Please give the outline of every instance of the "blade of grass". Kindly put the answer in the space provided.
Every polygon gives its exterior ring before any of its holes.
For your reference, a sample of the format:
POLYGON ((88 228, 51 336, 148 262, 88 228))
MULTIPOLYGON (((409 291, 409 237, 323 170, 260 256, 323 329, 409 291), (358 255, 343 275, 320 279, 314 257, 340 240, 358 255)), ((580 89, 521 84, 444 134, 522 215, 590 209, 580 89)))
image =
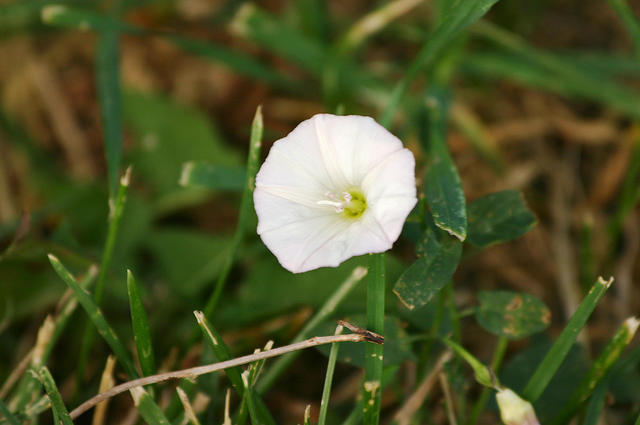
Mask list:
POLYGON ((43 385, 48 396, 51 402, 51 408, 55 418, 57 418, 56 422, 60 421, 65 425, 73 425, 72 420, 54 381, 49 371, 46 366, 42 366, 36 372, 39 379, 43 385))
POLYGON ((586 322, 600 300, 612 283, 613 277, 606 281, 603 278, 599 277, 574 313, 556 341, 547 353, 526 385, 522 393, 525 399, 533 403, 538 399, 562 363, 586 322))
POLYGON ((579 407, 591 394, 594 389, 617 360, 622 352, 631 341, 640 323, 634 316, 626 320, 622 326, 618 329, 610 341, 596 360, 563 407, 553 420, 552 424, 563 424, 567 422, 579 407))
POLYGON ((311 409, 311 405, 307 405, 304 412, 303 423, 305 425, 311 425, 311 413, 310 415, 311 409))
POLYGON ((562 58, 531 46, 523 39, 490 23, 482 21, 473 26, 473 32, 509 53, 509 55, 498 56, 499 59, 484 63, 485 66, 494 67, 488 69, 489 73, 493 72, 500 76, 519 79, 527 83, 538 86, 567 95, 573 95, 604 103, 634 117, 640 117, 640 101, 637 93, 611 80, 585 72, 562 58))
POLYGON ((436 28, 428 38, 414 60, 410 64, 402 80, 395 86, 387 107, 380 119, 380 123, 386 127, 390 125, 401 100, 412 81, 439 56, 445 47, 465 28, 475 21, 481 18, 498 0, 460 0, 456 5, 449 8, 436 28))
POLYGON ((149 394, 141 387, 139 387, 130 389, 130 393, 134 401, 134 404, 137 408, 141 416, 147 424, 154 425, 171 425, 171 422, 166 417, 160 408, 149 394))
MULTIPOLYGON (((93 297, 97 308, 102 300, 107 275, 115 247, 122 215, 125 207, 128 188, 130 183, 132 166, 129 166, 120 181, 118 190, 115 199, 110 196, 109 203, 109 220, 107 234, 102 254, 97 282, 93 297)), ((83 336, 76 372, 76 391, 82 387, 82 381, 91 348, 92 348, 95 334, 93 328, 87 323, 83 336)))
POLYGON ((4 402, 0 399, 0 412, 4 417, 7 422, 11 425, 20 425, 20 423, 16 417, 11 412, 4 402))
MULTIPOLYGON (((290 343, 299 342, 310 336, 310 332, 318 325, 327 319, 354 288, 367 274, 367 269, 363 267, 356 267, 345 281, 341 284, 316 313, 295 336, 290 343)), ((295 359, 299 353, 292 353, 279 358, 266 372, 262 379, 258 382, 257 387, 258 393, 263 394, 270 388, 271 388, 281 374, 295 359)))
MULTIPOLYGON (((363 414, 363 402, 361 397, 360 399, 347 418, 341 425, 355 425, 360 424, 363 414)), ((395 375, 399 368, 400 367, 393 365, 395 366, 390 366, 383 369, 381 391, 383 391, 389 384, 395 375)))
POLYGON ((210 316, 213 312, 219 300, 226 283, 227 278, 234 260, 237 249, 244 237, 248 222, 250 217, 253 213, 252 204, 252 194, 255 184, 255 176, 258 169, 262 140, 264 126, 261 106, 258 106, 252 123, 249 150, 247 158, 247 171, 245 177, 245 182, 241 200, 239 216, 231 246, 220 273, 214 290, 207 302, 204 311, 205 316, 210 316))
MULTIPOLYGON (((383 345, 369 344, 365 346, 365 375, 362 389, 363 409, 363 425, 378 425, 381 405, 383 358, 383 345)), ((382 335, 384 331, 385 297, 385 289, 386 277, 384 253, 370 255, 371 264, 370 268, 371 272, 367 281, 366 310, 366 323, 367 329, 382 335)))
POLYGON ((241 191, 244 187, 244 182, 246 174, 246 168, 242 167, 231 167, 212 164, 210 163, 189 161, 183 164, 182 170, 179 182, 181 186, 189 186, 202 187, 214 190, 241 191))
MULTIPOLYGON (((115 385, 115 381, 113 375, 116 359, 113 355, 108 355, 101 377, 99 385, 99 392, 103 392, 111 388, 115 385)), ((105 400, 105 401, 97 405, 95 409, 92 421, 92 425, 104 425, 109 402, 109 400, 105 400)))
POLYGON ((248 377, 248 373, 244 371, 241 376, 244 386, 243 399, 244 403, 247 407, 249 414, 250 420, 252 425, 260 425, 260 421, 257 414, 254 401, 252 394, 251 388, 248 377))
MULTIPOLYGON (((332 384, 339 347, 339 345, 334 343, 331 347, 329 355, 322 396, 321 401, 318 419, 318 425, 325 425, 325 424, 330 398, 332 384)), ((343 329, 343 325, 338 325, 334 334, 338 335, 342 333, 343 329)))
POLYGON ((139 292, 138 285, 131 271, 127 269, 127 288, 128 292, 133 333, 137 351, 143 376, 151 375, 156 372, 153 347, 152 345, 149 325, 148 320, 139 292))
POLYGON ((106 16, 90 10, 76 8, 58 4, 46 5, 41 10, 41 19, 44 24, 62 28, 75 29, 81 30, 106 31, 113 29, 120 31, 139 33, 143 31, 122 21, 112 16, 106 16))
POLYGON ((198 419, 186 393, 180 387, 176 387, 176 391, 184 408, 185 414, 189 421, 194 425, 200 425, 200 421, 198 419))
POLYGON ((635 49, 635 54, 636 58, 640 59, 640 23, 626 0, 608 0, 609 5, 612 7, 624 25, 630 37, 635 49))
POLYGON ((54 269, 58 275, 74 293, 74 294, 94 325, 98 332, 108 344, 129 376, 133 378, 140 377, 134 366, 124 345, 119 339, 107 322, 92 296, 86 291, 79 286, 75 279, 59 260, 53 254, 49 254, 48 257, 54 269))
POLYGON ((595 389, 592 394, 588 405, 585 414, 584 420, 582 425, 597 425, 599 421, 602 411, 605 406, 605 401, 609 386, 609 382, 607 380, 603 380, 595 389))
MULTIPOLYGON (((248 402, 251 402, 253 406, 257 408, 258 416, 265 423, 274 423, 268 410, 258 395, 253 390, 249 394, 245 394, 245 385, 242 376, 242 367, 236 367, 225 369, 225 373, 230 381, 233 387, 243 401, 236 421, 243 424, 246 419, 246 414, 250 413, 245 409, 249 408, 248 402)), ((205 338, 209 343, 217 360, 220 361, 227 361, 233 359, 231 352, 221 336, 214 326, 211 325, 202 312, 198 311, 193 312, 205 338)))

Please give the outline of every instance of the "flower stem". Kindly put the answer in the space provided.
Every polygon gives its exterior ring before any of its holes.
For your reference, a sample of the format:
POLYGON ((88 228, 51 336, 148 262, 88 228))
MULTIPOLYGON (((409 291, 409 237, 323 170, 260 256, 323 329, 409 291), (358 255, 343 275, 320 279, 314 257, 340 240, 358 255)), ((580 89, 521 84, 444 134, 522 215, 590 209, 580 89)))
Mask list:
MULTIPOLYGON (((365 353, 365 378, 363 386, 363 411, 364 425, 377 425, 379 421, 381 394, 381 382, 383 363, 383 345, 366 344, 365 353)), ((374 332, 384 334, 385 286, 385 258, 384 253, 371 255, 370 277, 367 282, 366 311, 366 328, 374 332)))
MULTIPOLYGON (((484 387, 476 403, 473 407, 468 421, 467 422, 468 425, 475 425, 489 398, 491 391, 488 387, 484 387)), ((502 336, 498 339, 491 364, 491 368, 494 373, 497 373, 505 354, 508 343, 508 339, 502 336)))

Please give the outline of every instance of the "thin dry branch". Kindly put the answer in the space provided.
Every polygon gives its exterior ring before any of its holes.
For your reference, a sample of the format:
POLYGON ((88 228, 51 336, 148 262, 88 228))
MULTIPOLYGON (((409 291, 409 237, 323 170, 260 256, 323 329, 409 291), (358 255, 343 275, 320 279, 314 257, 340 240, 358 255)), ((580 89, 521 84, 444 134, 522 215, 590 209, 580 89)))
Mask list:
POLYGON ((201 375, 211 373, 225 369, 250 363, 257 361, 316 346, 338 342, 358 342, 367 341, 377 343, 382 343, 378 338, 372 339, 367 333, 359 333, 344 335, 314 337, 301 342, 253 354, 240 357, 222 362, 154 375, 126 382, 97 395, 83 403, 70 413, 71 418, 75 419, 85 412, 101 402, 116 395, 134 388, 167 381, 173 379, 194 378, 201 375))

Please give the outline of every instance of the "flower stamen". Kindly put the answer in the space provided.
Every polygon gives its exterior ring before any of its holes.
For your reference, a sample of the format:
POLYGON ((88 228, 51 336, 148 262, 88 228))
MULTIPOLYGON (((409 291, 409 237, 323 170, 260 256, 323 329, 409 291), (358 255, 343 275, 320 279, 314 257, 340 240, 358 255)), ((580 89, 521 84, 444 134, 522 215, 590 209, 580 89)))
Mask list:
POLYGON ((324 199, 316 202, 319 205, 324 205, 333 207, 336 213, 342 213, 343 216, 347 218, 358 218, 363 214, 367 207, 366 199, 360 190, 353 188, 346 191, 342 192, 342 201, 332 192, 325 193, 325 197, 329 199, 324 199))

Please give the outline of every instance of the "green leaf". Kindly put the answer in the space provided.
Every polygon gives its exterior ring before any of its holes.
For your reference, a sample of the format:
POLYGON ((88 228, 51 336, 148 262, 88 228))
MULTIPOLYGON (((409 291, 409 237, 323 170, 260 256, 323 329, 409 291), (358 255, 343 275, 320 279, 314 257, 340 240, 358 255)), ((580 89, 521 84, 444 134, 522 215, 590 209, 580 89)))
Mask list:
POLYGON ((479 306, 476 312, 476 319, 480 325, 489 332, 495 335, 515 339, 523 338, 543 330, 549 325, 551 314, 546 305, 536 297, 525 293, 517 293, 509 291, 480 291, 478 294, 479 306))
POLYGON ((246 168, 238 166, 233 167, 217 165, 209 163, 189 161, 183 165, 180 181, 180 185, 187 186, 201 187, 214 190, 241 191, 244 187, 244 182, 246 174, 246 168))
POLYGON ((385 110, 380 119, 381 125, 388 127, 391 122, 403 96, 413 79, 423 70, 432 64, 435 59, 439 57, 446 46, 457 37, 460 32, 472 23, 482 17, 498 0, 458 0, 454 6, 449 7, 436 28, 426 40, 423 46, 405 72, 404 77, 395 87, 385 110))
POLYGON ((194 160, 202 161, 223 166, 237 166, 241 161, 238 153, 226 145, 222 137, 207 115, 196 109, 181 105, 172 99, 155 94, 145 94, 132 91, 124 91, 124 118, 127 126, 131 128, 137 137, 138 144, 134 156, 134 162, 137 172, 145 182, 149 184, 156 193, 163 195, 173 192, 186 190, 178 185, 183 163, 194 160))
POLYGON ((231 242, 229 238, 206 234, 202 232, 178 228, 166 228, 157 230, 148 235, 147 246, 153 255, 162 274, 167 278, 173 290, 179 295, 189 297, 194 296, 221 271, 231 242))
POLYGON ((490 245, 515 239, 527 232, 536 224, 536 218, 526 206, 521 193, 517 191, 509 190, 490 194, 480 198, 471 203, 467 208, 468 216, 468 241, 476 246, 485 247, 490 245))
POLYGON ((433 231, 429 227, 425 232, 424 240, 418 250, 419 258, 400 276, 395 285, 393 291, 407 308, 412 309, 425 305, 437 294, 451 278, 459 262, 462 250, 462 244, 458 240, 445 236, 440 242, 433 231))
POLYGON ((139 376, 134 366, 124 345, 119 339, 104 317, 102 313, 97 306, 92 296, 77 283, 75 279, 59 260, 53 255, 49 253, 49 259, 54 269, 59 276, 73 292, 78 301, 82 306, 99 333, 104 339, 110 347, 127 373, 132 378, 138 378, 139 376))
POLYGON ((460 178, 457 169, 450 156, 446 145, 447 115, 448 104, 441 90, 434 89, 429 91, 425 117, 421 120, 421 138, 429 157, 425 180, 425 189, 426 199, 431 209, 431 214, 436 225, 463 242, 467 235, 467 215, 465 198, 460 178))
POLYGON ((51 402, 51 407, 55 418, 63 424, 66 425, 73 425, 71 418, 55 383, 49 371, 45 365, 36 371, 39 381, 40 379, 51 402))
POLYGON ((138 285, 131 271, 127 269, 127 287, 129 298, 131 318, 134 338, 143 375, 146 376, 152 375, 156 372, 153 347, 152 345, 149 325, 147 316, 140 295, 138 285))
POLYGON ((534 403, 540 396, 568 353, 595 307, 613 281, 613 277, 606 281, 599 277, 587 295, 580 304, 574 313, 556 341, 537 368, 535 372, 528 382, 523 391, 524 398, 534 403))
POLYGON ((20 425, 21 422, 19 421, 9 409, 4 402, 0 399, 0 412, 4 417, 6 421, 7 422, 11 425, 20 425))

